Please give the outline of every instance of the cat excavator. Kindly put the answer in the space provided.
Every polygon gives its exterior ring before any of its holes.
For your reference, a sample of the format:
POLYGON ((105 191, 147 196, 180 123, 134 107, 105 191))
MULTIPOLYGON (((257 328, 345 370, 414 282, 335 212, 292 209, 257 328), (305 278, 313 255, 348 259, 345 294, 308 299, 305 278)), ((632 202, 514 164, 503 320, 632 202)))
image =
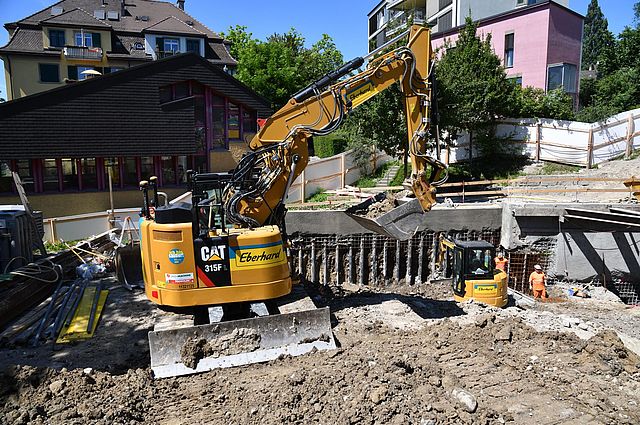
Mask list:
POLYGON ((374 219, 367 218, 365 213, 373 203, 383 201, 384 193, 346 212, 365 227, 378 233, 406 240, 418 230, 425 214, 436 203, 435 188, 446 180, 446 165, 427 153, 433 94, 433 55, 428 27, 412 26, 409 30, 390 41, 388 46, 408 36, 407 44, 376 56, 386 45, 364 57, 354 59, 295 94, 285 105, 268 119, 249 143, 250 150, 233 171, 226 173, 187 173, 192 202, 158 205, 157 186, 141 181, 144 198, 140 227, 142 260, 146 294, 149 300, 167 310, 192 313, 196 323, 160 324, 149 334, 152 369, 156 377, 175 376, 274 359, 279 357, 335 348, 328 308, 318 309, 297 284, 293 286, 287 251, 288 244, 285 223, 285 202, 289 188, 308 163, 310 146, 314 136, 326 135, 337 129, 350 112, 398 81, 404 98, 411 172, 404 185, 409 196, 400 200, 393 210, 374 219))

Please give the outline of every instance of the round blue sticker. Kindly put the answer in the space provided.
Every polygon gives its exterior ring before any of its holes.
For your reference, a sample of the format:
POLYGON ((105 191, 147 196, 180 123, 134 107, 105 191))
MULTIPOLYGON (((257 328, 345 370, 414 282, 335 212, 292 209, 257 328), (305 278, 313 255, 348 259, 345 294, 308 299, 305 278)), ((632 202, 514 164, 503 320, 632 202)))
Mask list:
POLYGON ((169 260, 174 264, 181 264, 184 260, 184 255, 183 251, 177 248, 176 248, 169 250, 169 260))

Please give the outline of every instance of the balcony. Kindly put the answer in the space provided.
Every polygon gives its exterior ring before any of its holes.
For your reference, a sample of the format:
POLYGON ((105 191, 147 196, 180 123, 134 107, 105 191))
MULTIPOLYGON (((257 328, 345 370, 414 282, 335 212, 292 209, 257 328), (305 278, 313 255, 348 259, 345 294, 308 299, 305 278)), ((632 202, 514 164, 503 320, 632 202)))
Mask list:
POLYGON ((389 22, 387 26, 386 35, 390 39, 397 34, 407 29, 407 26, 411 24, 424 25, 425 23, 425 11, 421 9, 408 9, 410 10, 395 11, 390 13, 389 22))
POLYGON ((179 51, 156 51, 157 59, 160 59, 177 55, 181 53, 183 53, 179 51))
MULTIPOLYGON (((393 10, 407 10, 416 8, 419 9, 426 10, 426 0, 394 0, 388 3, 388 9, 393 10)), ((442 0, 439 1, 442 3, 442 0)), ((448 1, 451 2, 451 0, 448 1)))
POLYGON ((65 58, 69 59, 80 60, 101 61, 103 57, 103 50, 98 47, 68 46, 63 48, 63 53, 65 58))

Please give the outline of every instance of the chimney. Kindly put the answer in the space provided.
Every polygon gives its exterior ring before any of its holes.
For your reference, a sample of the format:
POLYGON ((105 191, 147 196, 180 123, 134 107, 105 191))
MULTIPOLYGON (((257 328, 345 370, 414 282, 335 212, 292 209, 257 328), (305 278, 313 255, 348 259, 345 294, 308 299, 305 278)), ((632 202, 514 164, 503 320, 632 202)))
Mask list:
POLYGON ((185 1, 186 0, 177 0, 177 7, 182 10, 184 11, 185 1))

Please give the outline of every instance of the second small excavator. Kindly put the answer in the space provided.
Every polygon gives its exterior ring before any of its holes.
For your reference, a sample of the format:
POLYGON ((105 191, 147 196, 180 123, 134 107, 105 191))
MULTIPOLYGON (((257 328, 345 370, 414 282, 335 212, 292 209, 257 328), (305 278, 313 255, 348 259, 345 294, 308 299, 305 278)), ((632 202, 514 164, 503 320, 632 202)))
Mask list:
POLYGON ((282 355, 293 355, 335 347, 327 308, 318 310, 306 295, 293 285, 287 252, 288 243, 285 225, 285 201, 290 186, 307 165, 312 136, 328 134, 337 129, 351 111, 399 81, 404 98, 412 175, 403 183, 411 195, 391 211, 375 219, 366 218, 359 213, 381 198, 373 199, 348 211, 356 220, 373 231, 400 239, 410 238, 435 202, 435 187, 446 179, 446 165, 427 153, 432 97, 433 55, 428 27, 412 26, 409 31, 395 38, 390 44, 408 36, 408 44, 369 60, 364 71, 348 76, 364 65, 366 58, 356 58, 295 94, 286 105, 270 117, 249 144, 250 150, 231 173, 188 173, 192 202, 158 206, 152 212, 146 182, 140 183, 146 197, 141 227, 141 250, 146 294, 149 300, 166 309, 194 314, 197 325, 172 324, 150 331, 151 365, 156 377, 173 376, 274 359, 282 355), (213 318, 212 306, 219 306, 223 321, 213 318))

